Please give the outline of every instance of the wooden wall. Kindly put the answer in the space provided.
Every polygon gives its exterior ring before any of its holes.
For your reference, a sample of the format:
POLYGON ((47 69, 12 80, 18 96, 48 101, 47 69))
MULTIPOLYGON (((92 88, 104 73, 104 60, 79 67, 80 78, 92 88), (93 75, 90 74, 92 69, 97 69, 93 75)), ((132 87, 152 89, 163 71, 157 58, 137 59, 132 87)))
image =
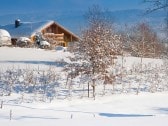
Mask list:
POLYGON ((68 41, 69 42, 77 41, 78 39, 78 38, 74 36, 69 32, 63 28, 59 26, 55 23, 54 23, 49 26, 45 28, 41 31, 43 34, 47 39, 51 39, 54 40, 53 43, 50 44, 57 45, 58 43, 56 42, 59 42, 59 45, 63 46, 67 46, 68 45, 68 41))

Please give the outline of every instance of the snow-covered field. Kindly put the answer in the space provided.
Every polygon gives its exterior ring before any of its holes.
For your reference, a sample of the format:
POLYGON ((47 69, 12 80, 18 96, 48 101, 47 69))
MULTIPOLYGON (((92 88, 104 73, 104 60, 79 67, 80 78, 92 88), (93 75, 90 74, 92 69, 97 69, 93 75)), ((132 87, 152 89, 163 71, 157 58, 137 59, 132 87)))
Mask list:
MULTIPOLYGON (((135 92, 114 93, 105 95, 97 95, 96 100, 93 100, 93 98, 81 97, 64 98, 59 98, 55 99, 50 102, 43 102, 39 101, 33 102, 18 102, 22 95, 18 93, 12 93, 11 96, 0 96, 0 104, 3 100, 3 105, 2 110, 0 107, 0 125, 5 126, 33 126, 37 125, 44 126, 56 126, 54 125, 63 126, 167 126, 168 122, 168 93, 166 89, 157 84, 158 90, 154 93, 150 93, 147 91, 148 86, 140 88, 144 90, 136 96, 135 92), (11 121, 10 118, 10 112, 11 114, 11 121)), ((0 67, 1 71, 5 71, 7 69, 17 68, 26 69, 39 69, 44 70, 54 66, 57 72, 63 75, 62 71, 62 65, 58 63, 63 61, 69 62, 67 57, 71 54, 70 53, 62 51, 34 49, 16 48, 0 47, 0 67)), ((126 57, 124 60, 124 68, 129 69, 136 64, 140 63, 140 59, 133 57, 126 57)), ((158 59, 143 59, 144 67, 146 63, 151 66, 162 66, 162 60, 158 59)), ((164 83, 164 81, 160 81, 157 79, 160 83, 164 83)), ((132 83, 137 83, 134 81, 129 81, 132 83)), ((129 79, 133 78, 132 74, 129 79)), ((28 95, 24 94, 24 99, 26 96, 28 95)), ((123 82, 127 83, 128 80, 123 82)), ((149 77, 145 79, 149 79, 149 77)), ((78 94, 77 92, 75 96, 78 94)))

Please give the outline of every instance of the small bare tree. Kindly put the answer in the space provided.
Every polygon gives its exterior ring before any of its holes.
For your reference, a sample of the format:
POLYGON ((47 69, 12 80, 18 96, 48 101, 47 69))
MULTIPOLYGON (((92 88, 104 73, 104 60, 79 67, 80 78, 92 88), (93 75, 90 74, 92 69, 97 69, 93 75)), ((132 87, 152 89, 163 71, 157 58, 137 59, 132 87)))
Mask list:
POLYGON ((161 54, 161 43, 160 45, 159 40, 156 34, 151 28, 148 24, 144 23, 141 23, 137 25, 138 26, 133 27, 133 29, 129 39, 131 39, 131 43, 132 53, 134 56, 138 56, 142 58, 145 57, 150 57, 154 58, 155 57, 159 57, 161 54))

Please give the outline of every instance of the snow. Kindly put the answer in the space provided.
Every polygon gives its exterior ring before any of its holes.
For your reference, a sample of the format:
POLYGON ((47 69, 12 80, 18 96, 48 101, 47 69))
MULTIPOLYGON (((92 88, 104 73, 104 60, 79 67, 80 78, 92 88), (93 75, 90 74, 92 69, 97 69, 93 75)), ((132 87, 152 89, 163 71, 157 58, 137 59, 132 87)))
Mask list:
POLYGON ((11 39, 10 41, 11 38, 9 33, 7 33, 9 32, 3 29, 0 29, 0 46, 5 45, 11 45, 11 39))
POLYGON ((5 30, 4 29, 0 29, 0 37, 10 37, 10 34, 5 30))
POLYGON ((46 41, 41 41, 40 44, 42 46, 46 46, 50 47, 50 43, 46 41))
MULTIPOLYGON (((167 126, 168 122, 168 101, 167 99, 168 95, 168 91, 163 91, 155 93, 142 92, 137 95, 134 93, 121 93, 102 95, 98 95, 94 101, 93 98, 81 97, 76 97, 61 99, 56 99, 50 102, 43 102, 39 101, 33 102, 18 102, 21 98, 21 94, 14 93, 10 96, 0 96, 0 104, 2 100, 4 104, 1 110, 0 107, 0 121, 1 125, 6 126, 36 126, 34 125, 47 126, 45 125, 53 126, 57 125, 62 126, 87 126, 125 126, 167 126), (10 111, 12 114, 12 118, 10 121, 10 111)), ((41 69, 45 70, 52 65, 52 66, 56 66, 56 71, 62 75, 61 70, 63 69, 63 65, 58 65, 58 62, 61 61, 70 62, 68 57, 73 55, 68 52, 64 50, 45 50, 33 48, 18 48, 0 47, 0 69, 5 71, 6 69, 13 68, 18 68, 18 67, 23 69, 27 67, 31 69, 41 69)), ((124 68, 130 69, 132 65, 136 65, 142 61, 138 58, 134 57, 124 57, 124 68)), ((160 59, 155 59, 143 58, 143 65, 147 64, 151 64, 151 66, 159 66, 163 65, 163 61, 160 59)), ((30 94, 24 94, 24 98, 29 97, 30 94)), ((119 57, 120 63, 123 57, 119 57)))
MULTIPOLYGON (((63 59, 68 61, 67 57, 70 55, 68 52, 63 53, 58 51, 59 52, 53 51, 47 51, 42 49, 30 48, 24 49, 26 48, 13 48, 3 47, 1 48, 0 49, 0 69, 5 69, 3 70, 10 68, 16 67, 17 68, 27 68, 25 67, 34 68, 38 68, 43 70, 44 69, 48 68, 49 66, 56 65, 57 63, 57 61, 59 61, 63 59)), ((59 67, 58 69, 60 69, 59 67)))

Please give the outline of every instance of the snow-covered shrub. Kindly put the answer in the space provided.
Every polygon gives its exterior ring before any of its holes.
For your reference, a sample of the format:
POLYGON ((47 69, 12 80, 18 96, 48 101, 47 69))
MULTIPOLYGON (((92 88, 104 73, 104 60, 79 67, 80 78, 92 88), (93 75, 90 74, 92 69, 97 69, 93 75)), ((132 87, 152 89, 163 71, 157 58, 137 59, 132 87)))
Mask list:
POLYGON ((19 40, 16 41, 16 45, 22 47, 24 47, 30 45, 32 42, 29 38, 25 37, 21 37, 17 39, 19 40))
POLYGON ((50 47, 50 43, 46 41, 40 41, 40 47, 44 49, 49 48, 50 47))
POLYGON ((11 37, 8 31, 4 30, 5 29, 0 29, 0 46, 12 45, 11 44, 11 37))
POLYGON ((47 41, 46 40, 44 37, 41 32, 37 33, 35 35, 35 43, 41 48, 45 49, 50 47, 51 46, 49 42, 47 41))

